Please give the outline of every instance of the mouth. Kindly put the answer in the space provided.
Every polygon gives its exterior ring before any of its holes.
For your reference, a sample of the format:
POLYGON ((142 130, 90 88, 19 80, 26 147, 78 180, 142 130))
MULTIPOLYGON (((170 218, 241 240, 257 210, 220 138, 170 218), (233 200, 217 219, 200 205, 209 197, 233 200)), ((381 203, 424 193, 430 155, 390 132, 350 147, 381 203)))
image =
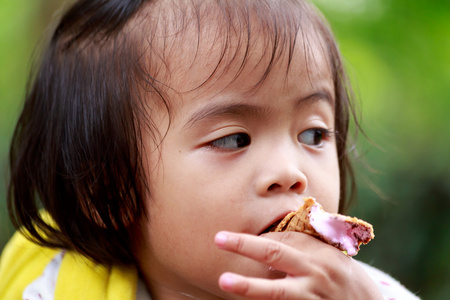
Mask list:
POLYGON ((281 222, 287 214, 288 213, 284 213, 284 214, 279 216, 262 231, 259 235, 265 234, 266 233, 273 232, 281 222))

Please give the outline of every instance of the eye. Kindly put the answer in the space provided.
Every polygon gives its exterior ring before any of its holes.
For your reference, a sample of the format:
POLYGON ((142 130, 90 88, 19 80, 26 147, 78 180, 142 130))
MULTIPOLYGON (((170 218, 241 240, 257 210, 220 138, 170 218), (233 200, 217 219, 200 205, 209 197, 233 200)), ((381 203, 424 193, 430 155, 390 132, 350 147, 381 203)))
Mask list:
POLYGON ((242 133, 235 133, 237 134, 232 134, 218 139, 213 141, 209 144, 211 147, 224 149, 225 150, 237 150, 247 146, 250 145, 251 141, 250 137, 248 134, 242 133))
POLYGON ((299 142, 309 146, 320 147, 323 145, 323 140, 330 136, 331 135, 331 131, 327 129, 321 128, 314 128, 306 130, 299 134, 298 139, 299 142))

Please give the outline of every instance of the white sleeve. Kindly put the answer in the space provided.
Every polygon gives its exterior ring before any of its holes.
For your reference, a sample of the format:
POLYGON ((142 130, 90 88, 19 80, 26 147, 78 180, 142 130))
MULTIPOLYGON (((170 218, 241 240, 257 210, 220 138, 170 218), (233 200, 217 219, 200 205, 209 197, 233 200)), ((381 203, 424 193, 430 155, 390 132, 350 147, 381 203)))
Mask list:
POLYGON ((43 272, 43 274, 26 287, 22 295, 23 300, 54 300, 54 295, 56 283, 57 278, 60 266, 65 252, 62 251, 58 253, 46 267, 43 272))
POLYGON ((385 300, 416 300, 420 299, 420 298, 408 290, 396 280, 389 275, 369 265, 362 262, 358 261, 372 279, 377 285, 385 300))

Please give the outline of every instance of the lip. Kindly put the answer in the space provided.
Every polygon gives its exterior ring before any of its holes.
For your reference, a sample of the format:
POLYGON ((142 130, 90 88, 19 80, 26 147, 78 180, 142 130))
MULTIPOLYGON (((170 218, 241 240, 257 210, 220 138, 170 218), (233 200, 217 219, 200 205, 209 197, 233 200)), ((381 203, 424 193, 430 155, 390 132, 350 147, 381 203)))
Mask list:
POLYGON ((285 216, 293 211, 294 210, 287 210, 277 215, 267 223, 264 227, 259 233, 258 235, 261 235, 268 232, 269 228, 273 226, 274 224, 278 224, 283 220, 285 216))

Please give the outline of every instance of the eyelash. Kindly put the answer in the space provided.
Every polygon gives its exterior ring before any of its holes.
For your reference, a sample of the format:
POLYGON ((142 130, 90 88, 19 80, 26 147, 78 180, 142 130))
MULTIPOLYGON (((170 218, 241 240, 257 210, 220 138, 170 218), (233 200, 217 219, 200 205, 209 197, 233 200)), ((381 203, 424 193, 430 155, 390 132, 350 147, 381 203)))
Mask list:
MULTIPOLYGON (((235 133, 220 138, 213 141, 208 144, 208 147, 225 151, 235 151, 247 147, 251 144, 251 137, 246 133, 235 133), (235 145, 226 145, 230 142, 235 145)), ((297 140, 301 143, 307 146, 317 148, 322 148, 325 141, 337 133, 331 129, 321 128, 310 128, 302 132, 297 136, 297 140), (302 136, 307 139, 313 138, 313 141, 301 141, 302 136), (308 136, 304 137, 304 135, 311 134, 311 132, 315 136, 308 136), (320 136, 316 136, 316 134, 320 134, 320 136), (319 141, 316 140, 319 139, 319 141)))
POLYGON ((330 138, 331 138, 333 134, 337 133, 331 129, 321 128, 310 128, 300 133, 297 138, 299 142, 306 145, 310 147, 318 148, 322 148, 324 140, 326 141, 330 138), (311 137, 315 140, 311 143, 305 142, 302 142, 300 139, 302 135, 308 134, 309 133, 313 133, 314 135, 319 133, 321 135, 319 136, 313 136, 311 137), (316 138, 321 139, 318 141, 316 141, 316 138))
POLYGON ((209 143, 208 146, 212 148, 219 149, 225 151, 231 151, 240 149, 249 146, 251 143, 251 139, 249 135, 245 133, 234 133, 236 134, 231 134, 215 140, 209 143), (236 147, 230 146, 228 146, 224 145, 228 142, 236 143, 236 147))

